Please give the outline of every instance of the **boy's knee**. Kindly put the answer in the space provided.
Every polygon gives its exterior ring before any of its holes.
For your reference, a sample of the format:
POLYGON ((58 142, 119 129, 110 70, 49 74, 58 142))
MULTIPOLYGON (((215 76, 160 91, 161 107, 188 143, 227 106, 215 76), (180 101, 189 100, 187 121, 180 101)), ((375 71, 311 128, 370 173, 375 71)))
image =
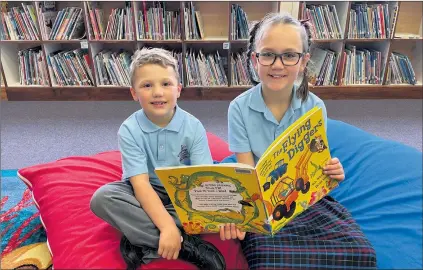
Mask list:
POLYGON ((111 193, 113 192, 108 185, 105 185, 96 190, 91 199, 90 203, 90 207, 91 211, 97 215, 102 215, 100 214, 105 211, 103 210, 108 207, 108 206, 111 202, 112 198, 111 193))

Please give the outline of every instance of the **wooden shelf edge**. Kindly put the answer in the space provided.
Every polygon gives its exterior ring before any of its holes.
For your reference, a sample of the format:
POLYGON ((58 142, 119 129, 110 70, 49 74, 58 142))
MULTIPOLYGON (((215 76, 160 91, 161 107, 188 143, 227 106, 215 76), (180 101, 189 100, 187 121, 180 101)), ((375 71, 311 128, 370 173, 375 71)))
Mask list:
POLYGON ((229 39, 199 39, 197 40, 193 39, 189 39, 187 40, 183 40, 183 43, 188 44, 211 44, 216 43, 216 44, 229 42, 229 39))
POLYGON ((2 85, 0 88, 0 100, 3 101, 7 101, 8 99, 7 94, 5 88, 6 87, 2 85))
POLYGON ((0 44, 39 44, 44 42, 45 41, 39 40, 0 40, 0 44))
POLYGON ((309 87, 309 90, 318 96, 323 99, 331 99, 335 100, 344 99, 423 99, 423 85, 369 85, 367 86, 325 86, 309 87))
POLYGON ((340 42, 344 42, 344 39, 312 39, 311 42, 314 43, 327 43, 340 42))
POLYGON ((37 87, 32 88, 28 87, 16 87, 6 87, 7 96, 9 101, 73 101, 102 100, 131 100, 132 98, 128 87, 109 87, 107 86, 103 87, 83 86, 77 87, 67 86, 37 87))
POLYGON ((137 39, 136 42, 140 43, 163 44, 168 44, 166 43, 175 44, 182 44, 183 42, 182 40, 172 39, 166 40, 162 40, 144 39, 137 39))
MULTIPOLYGON (((6 87, 8 100, 10 101, 61 100, 71 101, 92 100, 117 100, 132 100, 129 89, 129 87, 38 87, 34 88, 22 87, 6 87)), ((418 85, 414 86, 408 85, 371 85, 367 86, 318 86, 316 87, 310 86, 309 90, 318 96, 323 99, 331 100, 370 99, 423 99, 423 85, 418 85)), ((186 87, 182 89, 180 100, 231 100, 251 87, 245 86, 232 86, 230 87, 186 87)))
POLYGON ((392 39, 388 38, 346 38, 345 41, 348 42, 378 42, 389 41, 392 39))

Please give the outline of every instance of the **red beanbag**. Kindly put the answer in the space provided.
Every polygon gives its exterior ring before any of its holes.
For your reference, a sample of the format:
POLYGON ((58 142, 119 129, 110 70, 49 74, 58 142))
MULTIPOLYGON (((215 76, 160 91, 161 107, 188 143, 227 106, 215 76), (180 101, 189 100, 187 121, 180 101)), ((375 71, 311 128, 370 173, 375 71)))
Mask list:
MULTIPOLYGON (((89 156, 82 156, 70 157, 47 163, 20 169, 17 174, 29 187, 33 193, 33 197, 40 212, 40 216, 47 233, 49 247, 53 258, 54 269, 122 269, 126 267, 119 250, 119 242, 122 234, 92 213, 89 207, 90 200, 93 194, 100 186, 120 179, 122 171, 120 154, 117 150, 89 156)), ((214 244, 224 255, 228 269, 248 269, 247 263, 242 253, 240 244, 238 240, 221 241, 217 234, 201 236, 206 240, 214 244)), ((197 269, 194 265, 180 260, 172 261, 158 259, 141 268, 146 269, 197 269)), ((208 137, 213 159, 219 161, 231 154, 226 143, 215 135, 208 133, 208 137)))

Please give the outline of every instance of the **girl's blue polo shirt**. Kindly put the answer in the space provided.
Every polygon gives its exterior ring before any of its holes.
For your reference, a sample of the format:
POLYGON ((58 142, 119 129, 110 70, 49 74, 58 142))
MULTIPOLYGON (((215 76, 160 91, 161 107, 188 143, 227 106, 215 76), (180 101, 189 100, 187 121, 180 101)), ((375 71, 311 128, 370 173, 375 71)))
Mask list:
POLYGON ((268 147, 280 134, 305 113, 317 105, 322 108, 325 121, 325 127, 327 127, 327 115, 326 108, 323 101, 314 94, 310 92, 307 99, 303 102, 296 94, 296 88, 294 85, 292 99, 288 109, 279 123, 265 104, 262 94, 261 83, 241 94, 230 103, 228 111, 228 133, 229 147, 230 151, 237 153, 248 152, 252 151, 256 163, 268 147))

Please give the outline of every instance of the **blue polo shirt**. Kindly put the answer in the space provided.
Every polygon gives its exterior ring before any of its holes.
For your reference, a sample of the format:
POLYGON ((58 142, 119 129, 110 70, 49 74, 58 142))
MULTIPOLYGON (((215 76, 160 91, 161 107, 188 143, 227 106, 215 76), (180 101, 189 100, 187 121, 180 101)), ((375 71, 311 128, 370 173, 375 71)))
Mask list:
POLYGON ((159 127, 149 120, 142 109, 134 113, 126 119, 120 127, 118 133, 118 141, 119 149, 122 155, 122 166, 123 172, 122 179, 128 182, 130 177, 140 174, 148 173, 151 185, 163 186, 155 173, 155 168, 160 167, 188 165, 213 164, 205 129, 200 121, 192 115, 182 109, 177 105, 175 113, 169 124, 163 128, 159 127))
POLYGON ((241 94, 230 103, 228 111, 228 138, 230 151, 237 153, 248 152, 252 152, 254 157, 255 165, 259 159, 271 143, 285 130, 294 122, 304 114, 315 106, 318 106, 322 108, 325 121, 325 129, 327 126, 327 115, 326 108, 323 101, 314 94, 310 92, 308 97, 304 102, 296 96, 296 88, 294 85, 292 99, 288 109, 280 122, 277 121, 265 103, 262 94, 261 83, 256 86, 241 94))

